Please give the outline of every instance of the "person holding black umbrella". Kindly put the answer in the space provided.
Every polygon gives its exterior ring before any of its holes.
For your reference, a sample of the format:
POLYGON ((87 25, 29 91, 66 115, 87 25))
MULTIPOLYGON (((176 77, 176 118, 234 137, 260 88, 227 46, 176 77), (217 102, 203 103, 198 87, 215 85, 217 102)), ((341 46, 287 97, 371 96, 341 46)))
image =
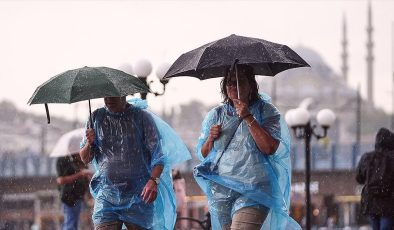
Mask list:
POLYGON ((86 136, 81 144, 80 156, 84 163, 93 162, 96 170, 90 184, 90 189, 95 201, 92 219, 96 230, 121 229, 123 224, 129 229, 173 229, 176 217, 175 197, 171 177, 171 169, 175 163, 179 163, 191 157, 187 148, 171 129, 158 118, 140 105, 131 105, 126 100, 126 96, 121 97, 104 97, 105 107, 95 110, 92 115, 92 125, 88 120, 87 125, 86 136))
POLYGON ((259 95, 258 87, 251 65, 235 64, 234 68, 230 69, 221 82, 221 90, 224 100, 224 104, 211 110, 203 121, 201 134, 196 151, 202 161, 195 169, 195 178, 208 197, 209 208, 212 219, 213 229, 300 229, 299 225, 288 215, 290 184, 290 162, 289 155, 290 137, 286 126, 278 110, 271 104, 267 95, 259 95))
POLYGON ((310 66, 301 57, 288 46, 258 38, 241 36, 234 34, 214 41, 182 54, 171 66, 163 79, 186 76, 195 77, 201 80, 225 76, 221 83, 221 90, 224 100, 224 104, 213 109, 208 113, 203 122, 201 135, 196 149, 196 153, 202 162, 195 168, 194 175, 196 180, 207 196, 213 229, 289 229, 302 229, 289 215, 291 175, 290 150, 290 136, 286 124, 268 96, 264 94, 259 95, 255 75, 273 76, 285 70, 310 66))

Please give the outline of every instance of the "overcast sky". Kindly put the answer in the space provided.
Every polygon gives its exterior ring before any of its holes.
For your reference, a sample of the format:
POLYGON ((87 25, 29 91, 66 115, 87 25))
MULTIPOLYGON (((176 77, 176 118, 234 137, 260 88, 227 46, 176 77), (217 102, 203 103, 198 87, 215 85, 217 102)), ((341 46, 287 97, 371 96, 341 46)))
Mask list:
MULTIPOLYGON (((233 34, 256 37, 294 47, 301 45, 316 50, 336 73, 340 74, 341 59, 342 21, 346 18, 348 29, 349 55, 349 85, 354 88, 360 83, 366 96, 366 73, 365 56, 366 30, 368 1, 360 0, 335 1, 331 0, 310 1, 289 0, 267 1, 164 1, 92 1, 0 1, 0 100, 6 99, 13 102, 21 109, 41 114, 45 111, 43 105, 28 106, 27 101, 38 86, 53 76, 66 70, 89 66, 105 66, 118 68, 124 63, 132 63, 141 58, 149 58, 154 67, 165 61, 172 62, 181 54, 211 41, 233 34)), ((375 86, 375 104, 387 111, 392 110, 392 89, 394 1, 386 0, 371 1, 373 13, 373 24, 375 29, 373 34, 375 62, 374 66, 375 86)), ((168 109, 181 103, 186 103, 194 99, 213 104, 220 101, 218 80, 199 81, 193 78, 178 78, 170 81, 165 97, 149 98, 149 105, 156 111, 168 109)), ((86 117, 87 102, 81 102, 77 105, 50 105, 51 114, 62 116, 72 119, 76 116, 86 117)), ((96 100, 94 106, 102 105, 102 100, 96 100)))

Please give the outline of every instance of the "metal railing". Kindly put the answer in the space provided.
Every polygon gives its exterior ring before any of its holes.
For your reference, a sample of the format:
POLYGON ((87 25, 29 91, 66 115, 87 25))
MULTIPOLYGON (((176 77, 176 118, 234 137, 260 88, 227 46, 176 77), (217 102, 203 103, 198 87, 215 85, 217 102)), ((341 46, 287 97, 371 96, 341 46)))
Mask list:
POLYGON ((51 158, 47 156, 38 155, 34 154, 12 153, 0 153, 0 177, 29 177, 52 176, 56 176, 56 158, 51 158))
MULTIPOLYGON (((373 143, 361 143, 358 150, 356 149, 354 144, 331 144, 327 145, 315 143, 311 147, 311 170, 332 170, 355 169, 362 153, 373 150, 373 143)), ((0 177, 29 177, 52 176, 56 176, 56 158, 51 158, 48 156, 31 153, 26 153, 8 152, 6 153, 0 152, 0 177)), ((298 143, 293 143, 291 151, 292 165, 293 170, 304 170, 304 146, 298 143)), ((189 163, 188 164, 198 163, 197 162, 189 163)))

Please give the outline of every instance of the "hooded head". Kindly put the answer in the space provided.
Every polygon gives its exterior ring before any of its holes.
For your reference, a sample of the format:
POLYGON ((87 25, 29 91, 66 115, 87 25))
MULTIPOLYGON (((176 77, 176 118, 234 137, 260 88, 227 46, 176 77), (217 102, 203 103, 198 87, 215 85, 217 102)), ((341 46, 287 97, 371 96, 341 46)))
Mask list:
POLYGON ((390 150, 394 150, 394 133, 389 130, 385 128, 380 128, 376 136, 375 149, 377 151, 390 150))

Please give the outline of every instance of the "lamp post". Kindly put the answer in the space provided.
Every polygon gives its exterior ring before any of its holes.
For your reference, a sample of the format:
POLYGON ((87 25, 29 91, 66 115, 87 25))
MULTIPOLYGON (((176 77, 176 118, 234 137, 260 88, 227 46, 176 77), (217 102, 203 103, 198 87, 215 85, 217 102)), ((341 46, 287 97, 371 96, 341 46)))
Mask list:
POLYGON ((318 139, 328 136, 327 135, 327 131, 335 119, 335 114, 331 110, 327 109, 320 110, 317 115, 317 120, 320 125, 323 129, 323 134, 321 135, 315 132, 316 125, 312 125, 310 119, 310 113, 304 108, 298 108, 296 109, 292 109, 287 112, 285 116, 286 123, 293 129, 296 138, 304 140, 305 148, 305 183, 306 205, 306 229, 309 230, 311 229, 311 208, 310 185, 310 143, 313 135, 318 139))
MULTIPOLYGON (((159 96, 164 94, 166 88, 166 84, 170 81, 168 80, 163 78, 168 69, 169 69, 170 65, 169 63, 165 62, 159 65, 156 69, 156 75, 160 82, 163 88, 162 92, 154 92, 151 88, 151 84, 155 81, 148 81, 148 76, 151 74, 152 70, 152 65, 149 60, 143 59, 139 59, 141 60, 136 61, 134 65, 133 66, 133 74, 135 74, 150 90, 150 92, 156 96, 159 96)), ((141 98, 145 100, 147 96, 147 93, 141 93, 141 98)))

